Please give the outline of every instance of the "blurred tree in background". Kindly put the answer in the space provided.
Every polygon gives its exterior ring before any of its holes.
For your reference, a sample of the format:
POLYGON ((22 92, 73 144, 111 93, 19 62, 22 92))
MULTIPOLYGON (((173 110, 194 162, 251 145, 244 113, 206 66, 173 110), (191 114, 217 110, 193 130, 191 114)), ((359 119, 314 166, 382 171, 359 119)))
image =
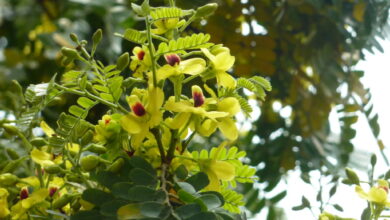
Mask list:
MULTIPOLYGON (((251 76, 257 74, 268 77, 272 83, 273 89, 264 103, 253 106, 254 109, 260 108, 261 116, 252 118, 253 124, 244 137, 239 141, 238 146, 246 150, 251 164, 258 167, 257 174, 262 182, 266 183, 264 188, 242 187, 247 194, 247 207, 253 214, 268 206, 270 219, 275 219, 277 214, 275 204, 286 195, 285 191, 272 198, 267 198, 258 192, 271 192, 287 171, 297 168, 302 172, 302 179, 309 182, 308 173, 312 170, 320 170, 323 175, 333 176, 333 184, 337 184, 339 171, 349 163, 349 157, 354 148, 351 142, 356 132, 351 125, 357 121, 357 113, 362 112, 366 115, 375 137, 379 135, 378 115, 371 113, 370 92, 364 88, 359 79, 365 73, 353 67, 358 61, 364 59, 363 50, 382 49, 378 42, 377 37, 385 38, 389 32, 388 17, 390 2, 383 0, 228 0, 218 0, 219 7, 215 14, 206 21, 201 19, 189 28, 193 33, 205 31, 211 34, 213 42, 226 44, 236 58, 236 67, 235 72, 241 76, 251 76), (340 123, 341 134, 332 134, 329 123, 329 113, 336 108, 340 123)), ((85 39, 90 39, 96 28, 103 28, 105 35, 103 45, 104 50, 97 51, 97 57, 108 63, 124 51, 130 51, 134 45, 112 34, 133 27, 143 27, 130 8, 131 1, 119 0, 70 0, 66 1, 46 0, 0 0, 0 109, 5 110, 5 117, 24 102, 21 100, 15 100, 13 94, 18 91, 10 81, 16 79, 24 86, 34 83, 47 82, 56 72, 60 75, 67 70, 60 63, 59 49, 63 46, 70 46, 69 33, 73 32, 85 39)), ((70 100, 60 100, 54 109, 47 109, 43 116, 53 123, 59 109, 65 109, 70 100)), ((197 0, 191 1, 177 0, 176 4, 185 8, 191 8, 211 2, 206 0, 197 0)), ((3 133, 0 149, 0 159, 8 156, 4 152, 7 136, 3 133)), ((100 117, 98 108, 89 118, 96 121, 100 117)), ((150 3, 155 6, 165 3, 157 0, 150 3)), ((222 137, 215 137, 210 139, 211 144, 222 137)), ((378 138, 378 145, 383 148, 383 144, 378 138)), ((131 74, 130 70, 126 70, 127 77, 131 74)))

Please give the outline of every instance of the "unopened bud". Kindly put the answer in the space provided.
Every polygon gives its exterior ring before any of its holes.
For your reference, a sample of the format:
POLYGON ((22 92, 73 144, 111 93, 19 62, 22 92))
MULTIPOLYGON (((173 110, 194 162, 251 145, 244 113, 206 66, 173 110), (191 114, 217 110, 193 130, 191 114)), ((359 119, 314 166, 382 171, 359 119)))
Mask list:
POLYGON ((89 155, 87 156, 82 158, 80 162, 81 167, 86 171, 90 171, 97 167, 100 161, 100 158, 98 156, 94 155, 89 155))
POLYGON ((92 41, 93 39, 93 44, 95 45, 99 44, 102 38, 102 31, 103 30, 99 29, 93 34, 92 41))
POLYGON ((19 159, 19 156, 17 152, 11 148, 7 148, 6 151, 8 155, 12 160, 16 160, 19 159))
POLYGON ((90 145, 86 148, 83 150, 87 151, 94 152, 92 153, 102 154, 106 153, 107 149, 103 146, 98 144, 92 144, 90 145))
POLYGON ((351 182, 352 183, 358 185, 360 185, 360 181, 358 176, 357 175, 352 169, 348 168, 345 169, 346 173, 346 174, 348 178, 351 182))
POLYGON ((64 47, 61 49, 61 53, 68 58, 73 59, 75 59, 79 57, 79 55, 77 51, 77 50, 70 48, 64 47))
POLYGON ((50 174, 55 174, 60 173, 64 170, 58 165, 50 165, 52 166, 48 166, 44 168, 44 171, 50 174))
POLYGON ((19 131, 17 127, 13 125, 9 124, 3 124, 2 126, 6 132, 12 135, 14 135, 18 133, 19 131))
POLYGON ((117 69, 122 71, 123 70, 128 66, 130 59, 129 53, 127 52, 123 54, 118 58, 117 63, 117 67, 116 67, 117 69))
POLYGON ((18 177, 10 173, 5 173, 0 175, 0 185, 7 186, 11 186, 15 184, 19 180, 18 177))
POLYGON ((219 6, 215 3, 211 3, 207 4, 198 8, 196 11, 195 16, 197 18, 202 18, 207 17, 213 14, 217 8, 219 6))
POLYGON ((69 35, 69 36, 72 41, 76 43, 78 43, 78 38, 76 34, 72 33, 69 35))
POLYGON ((122 158, 120 158, 118 159, 109 166, 108 171, 115 173, 119 171, 123 166, 124 164, 124 159, 122 158))
POLYGON ((66 194, 62 196, 54 201, 53 204, 52 208, 55 209, 59 209, 63 207, 69 203, 74 197, 74 195, 66 194))
POLYGON ((46 145, 48 144, 46 140, 44 138, 38 137, 33 139, 32 138, 31 143, 32 145, 37 147, 41 147, 46 145))

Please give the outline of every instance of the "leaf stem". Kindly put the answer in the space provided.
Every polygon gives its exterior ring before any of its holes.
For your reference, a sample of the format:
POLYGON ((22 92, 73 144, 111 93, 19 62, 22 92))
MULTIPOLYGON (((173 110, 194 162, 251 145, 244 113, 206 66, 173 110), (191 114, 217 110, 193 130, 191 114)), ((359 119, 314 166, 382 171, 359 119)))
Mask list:
POLYGON ((165 163, 167 162, 166 159, 165 153, 161 139, 161 137, 160 130, 156 127, 154 128, 152 128, 151 131, 155 137, 157 144, 160 154, 162 162, 165 163))

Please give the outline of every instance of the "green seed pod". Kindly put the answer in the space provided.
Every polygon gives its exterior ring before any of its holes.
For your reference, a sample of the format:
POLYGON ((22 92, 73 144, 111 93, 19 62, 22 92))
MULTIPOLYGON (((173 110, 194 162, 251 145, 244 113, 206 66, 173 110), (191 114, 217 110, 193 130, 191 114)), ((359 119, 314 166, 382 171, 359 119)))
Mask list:
POLYGON ((5 186, 11 186, 13 185, 19 180, 18 177, 10 173, 5 173, 0 175, 0 185, 5 186))
POLYGON ((118 58, 117 63, 117 69, 122 71, 123 70, 128 66, 130 59, 129 53, 127 52, 123 54, 118 58))
POLYGON ((90 145, 86 148, 83 150, 88 151, 99 154, 103 154, 107 152, 107 150, 104 146, 97 144, 92 144, 90 145))
POLYGON ((100 158, 98 156, 94 155, 89 155, 87 156, 82 158, 80 162, 81 167, 86 171, 90 171, 97 167, 100 161, 100 158))
POLYGON ((55 174, 63 172, 63 169, 58 165, 50 165, 52 166, 48 166, 44 168, 45 172, 49 173, 50 174, 55 174))
POLYGON ((213 14, 217 8, 219 6, 215 3, 211 3, 200 7, 196 10, 195 17, 196 18, 202 18, 207 17, 213 14))
POLYGON ((68 194, 64 194, 66 195, 62 195, 60 198, 56 199, 53 203, 53 207, 51 208, 55 209, 59 209, 63 207, 68 204, 68 203, 72 201, 72 200, 75 196, 76 195, 68 194))
POLYGON ((103 30, 99 29, 98 30, 97 29, 95 33, 94 33, 92 38, 93 42, 94 45, 98 45, 100 42, 102 38, 102 31, 103 30))
POLYGON ((79 57, 79 55, 77 51, 77 50, 70 48, 64 47, 61 49, 61 53, 65 56, 70 59, 75 59, 79 57))
POLYGON ((11 148, 7 148, 6 151, 8 155, 12 160, 16 160, 20 158, 17 152, 11 148))
POLYGON ((108 167, 108 171, 115 173, 116 173, 123 167, 124 163, 125 162, 123 158, 119 158, 108 167))
POLYGON ((48 144, 44 138, 38 137, 33 139, 29 142, 34 146, 39 147, 40 147, 44 146, 48 144))
POLYGON ((13 125, 9 124, 3 124, 2 126, 6 132, 12 135, 16 135, 19 131, 17 127, 13 125))
POLYGON ((75 33, 71 33, 69 36, 72 41, 76 43, 80 42, 79 41, 77 35, 75 33))

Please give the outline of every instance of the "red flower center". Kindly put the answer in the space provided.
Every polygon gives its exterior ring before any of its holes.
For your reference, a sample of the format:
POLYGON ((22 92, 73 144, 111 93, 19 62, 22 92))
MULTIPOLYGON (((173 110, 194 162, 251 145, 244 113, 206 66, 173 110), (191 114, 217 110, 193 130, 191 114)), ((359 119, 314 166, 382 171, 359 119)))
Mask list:
POLYGON ((135 103, 132 107, 132 111, 134 112, 134 114, 140 117, 144 115, 145 115, 146 111, 143 105, 139 102, 135 103))
POLYGON ((143 60, 145 55, 145 51, 142 50, 138 52, 137 55, 138 60, 143 60))
POLYGON ((105 119, 104 123, 105 121, 105 125, 109 124, 111 120, 112 119, 105 119))
POLYGON ((194 107, 198 107, 203 105, 204 103, 204 98, 202 93, 198 92, 193 92, 194 107))
POLYGON ((20 193, 20 200, 23 200, 28 198, 29 197, 29 193, 27 189, 25 188, 23 188, 20 193))
POLYGON ((384 186, 379 186, 377 187, 386 191, 386 193, 388 193, 389 189, 388 187, 384 186))
POLYGON ((179 56, 176 54, 170 54, 165 56, 166 61, 169 65, 174 66, 177 64, 180 64, 180 60, 181 61, 179 56))
POLYGON ((49 193, 50 197, 53 197, 56 192, 57 192, 58 188, 56 187, 50 187, 49 189, 49 193))

